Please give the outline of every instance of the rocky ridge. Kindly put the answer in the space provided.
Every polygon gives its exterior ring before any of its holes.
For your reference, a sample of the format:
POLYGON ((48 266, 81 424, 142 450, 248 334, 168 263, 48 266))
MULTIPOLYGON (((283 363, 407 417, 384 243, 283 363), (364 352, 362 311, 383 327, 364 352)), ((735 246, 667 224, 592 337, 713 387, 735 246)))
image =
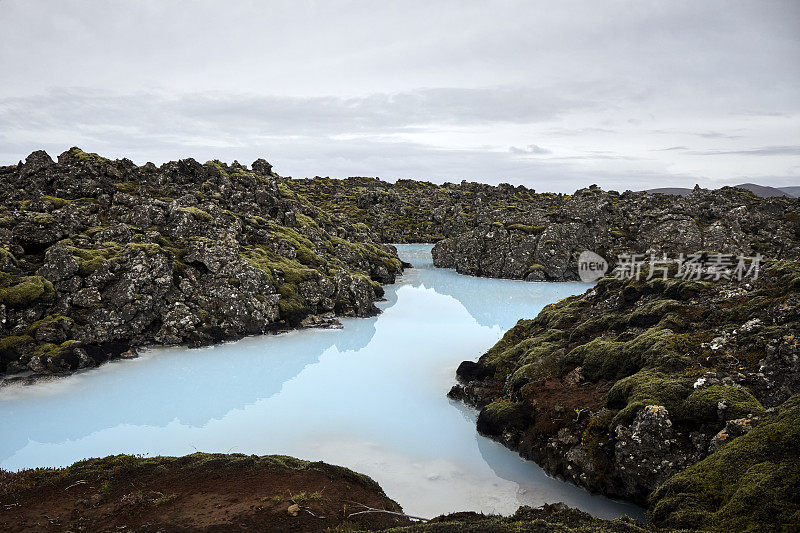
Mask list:
POLYGON ((378 312, 373 302, 384 294, 380 284, 391 283, 403 268, 394 248, 383 243, 363 225, 356 225, 316 208, 289 188, 265 160, 256 160, 251 167, 212 161, 202 164, 190 159, 140 167, 126 159, 114 161, 73 148, 54 161, 44 152, 33 152, 24 163, 0 168, 0 374, 30 373, 43 374, 67 372, 101 363, 109 358, 131 355, 133 346, 185 344, 197 346, 286 328, 335 322, 334 315, 367 316, 378 312))
POLYGON ((521 186, 502 184, 498 186, 468 182, 437 184, 407 180, 390 183, 374 178, 349 178, 345 179, 313 178, 287 181, 288 186, 304 195, 316 205, 357 223, 365 223, 385 242, 436 242, 433 252, 434 264, 439 267, 454 268, 460 273, 479 276, 533 280, 577 280, 577 257, 584 250, 591 250, 606 258, 613 268, 617 254, 649 253, 678 255, 702 250, 751 256, 757 253, 773 258, 800 259, 800 198, 760 198, 749 191, 727 187, 713 191, 697 188, 685 196, 631 192, 604 191, 594 186, 576 191, 573 195, 539 193, 521 186))
POLYGON ((465 361, 458 368, 459 383, 449 395, 479 407, 478 430, 540 464, 546 471, 594 491, 651 505, 655 524, 691 528, 712 527, 724 522, 778 529, 787 523, 798 523, 800 508, 792 495, 800 492, 800 464, 795 451, 800 443, 797 397, 800 392, 800 349, 797 336, 800 326, 800 265, 794 261, 769 261, 756 280, 717 282, 666 278, 620 280, 606 277, 584 294, 547 306, 534 320, 522 320, 477 362, 465 361), (773 495, 780 512, 748 514, 764 490, 773 495), (692 502, 692 512, 686 511, 685 502, 692 502), (731 488, 717 491, 723 483, 731 488))

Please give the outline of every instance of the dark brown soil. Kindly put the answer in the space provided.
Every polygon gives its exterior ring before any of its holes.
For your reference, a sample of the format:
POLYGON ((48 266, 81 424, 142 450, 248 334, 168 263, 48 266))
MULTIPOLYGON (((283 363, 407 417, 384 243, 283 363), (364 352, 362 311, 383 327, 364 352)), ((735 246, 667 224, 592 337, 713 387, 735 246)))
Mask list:
POLYGON ((39 470, 16 473, 0 472, 0 530, 12 532, 36 531, 319 531, 338 528, 377 529, 410 524, 406 518, 379 513, 348 516, 364 509, 360 504, 379 509, 401 511, 399 505, 387 497, 375 482, 351 471, 322 463, 309 463, 287 458, 194 454, 183 458, 141 459, 125 456, 86 461, 61 470, 39 470), (296 516, 289 512, 294 503, 301 504, 296 516))
POLYGON ((601 381, 597 383, 585 382, 577 384, 566 383, 561 379, 549 379, 527 385, 530 389, 529 393, 536 402, 536 415, 533 431, 538 434, 553 434, 560 428, 573 421, 576 415, 576 410, 583 409, 596 409, 603 405, 604 396, 609 387, 607 383, 601 381))

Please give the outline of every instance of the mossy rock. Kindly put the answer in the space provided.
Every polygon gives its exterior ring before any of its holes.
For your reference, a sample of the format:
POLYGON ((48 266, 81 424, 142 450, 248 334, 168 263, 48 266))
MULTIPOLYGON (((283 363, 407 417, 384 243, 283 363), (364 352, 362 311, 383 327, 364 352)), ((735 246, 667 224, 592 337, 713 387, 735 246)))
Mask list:
POLYGON ((298 323, 311 311, 305 299, 301 296, 295 283, 282 283, 277 286, 280 299, 278 303, 281 317, 292 325, 298 323))
POLYGON ((43 213, 36 213, 33 218, 33 220, 36 224, 45 225, 50 225, 55 223, 55 218, 50 213, 46 213, 42 212, 43 213))
POLYGON ((477 428, 480 433, 490 436, 497 436, 510 429, 521 429, 525 427, 530 420, 530 408, 522 404, 501 400, 492 403, 483 408, 479 413, 477 421, 477 428))
POLYGON ((193 206, 189 206, 187 207, 180 207, 179 210, 186 213, 190 214, 197 220, 206 222, 210 222, 214 220, 213 216, 207 212, 203 210, 193 206))
POLYGON ((582 366, 584 375, 589 381, 608 380, 617 380, 635 373, 646 366, 654 368, 676 366, 680 366, 683 360, 669 342, 674 333, 670 330, 648 329, 630 341, 620 342, 604 337, 597 337, 591 341, 575 348, 567 354, 567 361, 572 364, 582 366))
POLYGON ((678 310, 684 307, 682 303, 672 299, 667 299, 659 298, 642 305, 633 311, 628 318, 628 323, 632 326, 649 327, 657 323, 670 312, 678 310))
POLYGON ((529 235, 539 235, 545 231, 546 226, 538 225, 512 224, 506 226, 506 229, 510 231, 519 231, 529 235))
POLYGON ((51 203, 56 210, 68 204, 71 201, 66 199, 50 196, 44 195, 40 198, 44 201, 51 203))
POLYGON ((51 282, 40 276, 28 276, 19 278, 16 284, 6 287, 0 288, 0 303, 12 307, 25 307, 30 305, 39 300, 49 300, 55 294, 55 290, 51 282))
POLYGON ((722 419, 726 421, 745 417, 748 415, 761 416, 764 411, 763 405, 748 391, 742 387, 721 385, 697 389, 690 394, 683 405, 683 418, 702 422, 714 422, 720 419, 718 415, 722 413, 722 419), (720 404, 724 402, 727 408, 720 408, 720 404))
POLYGON ((19 348, 33 343, 34 341, 32 337, 28 335, 11 335, 0 338, 0 353, 7 351, 20 349, 19 348))
POLYGON ((18 360, 20 356, 29 351, 35 343, 34 339, 28 335, 10 335, 5 337, 0 338, 0 371, 5 371, 8 363, 18 360))
POLYGON ((18 262, 16 258, 13 253, 6 249, 0 246, 0 265, 17 265, 18 262))
POLYGON ((73 159, 81 162, 92 163, 106 163, 110 162, 110 160, 101 156, 96 153, 90 152, 88 153, 77 147, 72 147, 68 152, 69 157, 73 159))
POLYGON ((26 333, 32 337, 40 341, 45 341, 52 342, 62 340, 64 335, 72 326, 74 322, 71 318, 61 315, 50 315, 33 323, 27 328, 26 333))
POLYGON ((709 529, 724 531, 800 531, 800 461, 800 395, 795 395, 780 406, 775 414, 765 418, 750 432, 726 443, 708 457, 671 478, 653 492, 649 499, 651 519, 656 526, 674 528, 709 529))
POLYGON ((82 248, 74 246, 66 246, 69 251, 77 260, 79 267, 78 274, 85 277, 90 275, 97 270, 104 261, 118 257, 124 250, 124 246, 114 242, 106 242, 95 248, 82 248))
POLYGON ((563 504, 545 505, 538 508, 522 506, 510 516, 487 515, 470 512, 460 512, 436 517, 434 521, 389 529, 385 529, 384 533, 519 533, 523 532, 546 533, 652 533, 651 528, 632 518, 623 517, 612 520, 601 519, 579 510, 567 507, 563 504))
POLYGON ((630 423, 641 408, 647 405, 661 405, 666 407, 671 416, 681 413, 684 401, 691 391, 692 379, 677 375, 664 373, 652 370, 643 370, 616 382, 606 395, 606 404, 608 408, 620 410, 611 422, 611 426, 630 423))

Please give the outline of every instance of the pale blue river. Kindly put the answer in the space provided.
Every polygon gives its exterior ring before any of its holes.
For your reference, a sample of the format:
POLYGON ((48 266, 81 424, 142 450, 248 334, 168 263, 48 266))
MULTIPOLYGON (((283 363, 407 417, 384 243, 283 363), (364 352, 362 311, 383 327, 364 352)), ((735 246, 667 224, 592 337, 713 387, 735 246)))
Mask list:
POLYGON ((387 285, 383 313, 370 319, 343 319, 343 329, 301 331, 256 337, 203 349, 165 348, 146 350, 139 359, 113 362, 75 375, 27 386, 15 385, 0 388, 0 469, 13 470, 38 466, 63 466, 84 458, 114 454, 181 455, 198 451, 288 455, 342 465, 371 476, 410 514, 429 517, 450 511, 469 510, 507 514, 524 505, 563 502, 605 519, 627 514, 642 519, 642 509, 589 493, 573 485, 548 477, 538 466, 475 432, 475 411, 446 398, 461 360, 478 358, 521 318, 535 316, 544 305, 587 289, 581 283, 536 283, 468 277, 432 267, 429 245, 399 245, 400 257, 414 265, 393 285, 387 285))

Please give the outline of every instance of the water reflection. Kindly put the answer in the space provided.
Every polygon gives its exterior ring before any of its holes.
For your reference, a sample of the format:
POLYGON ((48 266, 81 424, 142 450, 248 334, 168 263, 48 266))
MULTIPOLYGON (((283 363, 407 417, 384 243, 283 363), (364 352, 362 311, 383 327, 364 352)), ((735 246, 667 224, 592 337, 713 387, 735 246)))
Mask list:
POLYGON ((637 508, 612 502, 545 476, 538 467, 475 433, 474 412, 445 399, 457 366, 462 359, 478 357, 521 317, 535 315, 545 304, 586 289, 580 284, 541 284, 470 278, 430 267, 430 246, 400 246, 401 256, 415 265, 397 284, 387 287, 382 315, 368 319, 345 319, 341 330, 308 330, 248 339, 207 349, 162 349, 149 351, 139 360, 119 362, 53 382, 0 390, 0 468, 64 465, 85 457, 125 452, 152 455, 178 455, 196 451, 278 453, 341 464, 373 476, 410 514, 427 515, 465 509, 510 513, 519 505, 564 501, 600 516, 641 513, 637 508))

